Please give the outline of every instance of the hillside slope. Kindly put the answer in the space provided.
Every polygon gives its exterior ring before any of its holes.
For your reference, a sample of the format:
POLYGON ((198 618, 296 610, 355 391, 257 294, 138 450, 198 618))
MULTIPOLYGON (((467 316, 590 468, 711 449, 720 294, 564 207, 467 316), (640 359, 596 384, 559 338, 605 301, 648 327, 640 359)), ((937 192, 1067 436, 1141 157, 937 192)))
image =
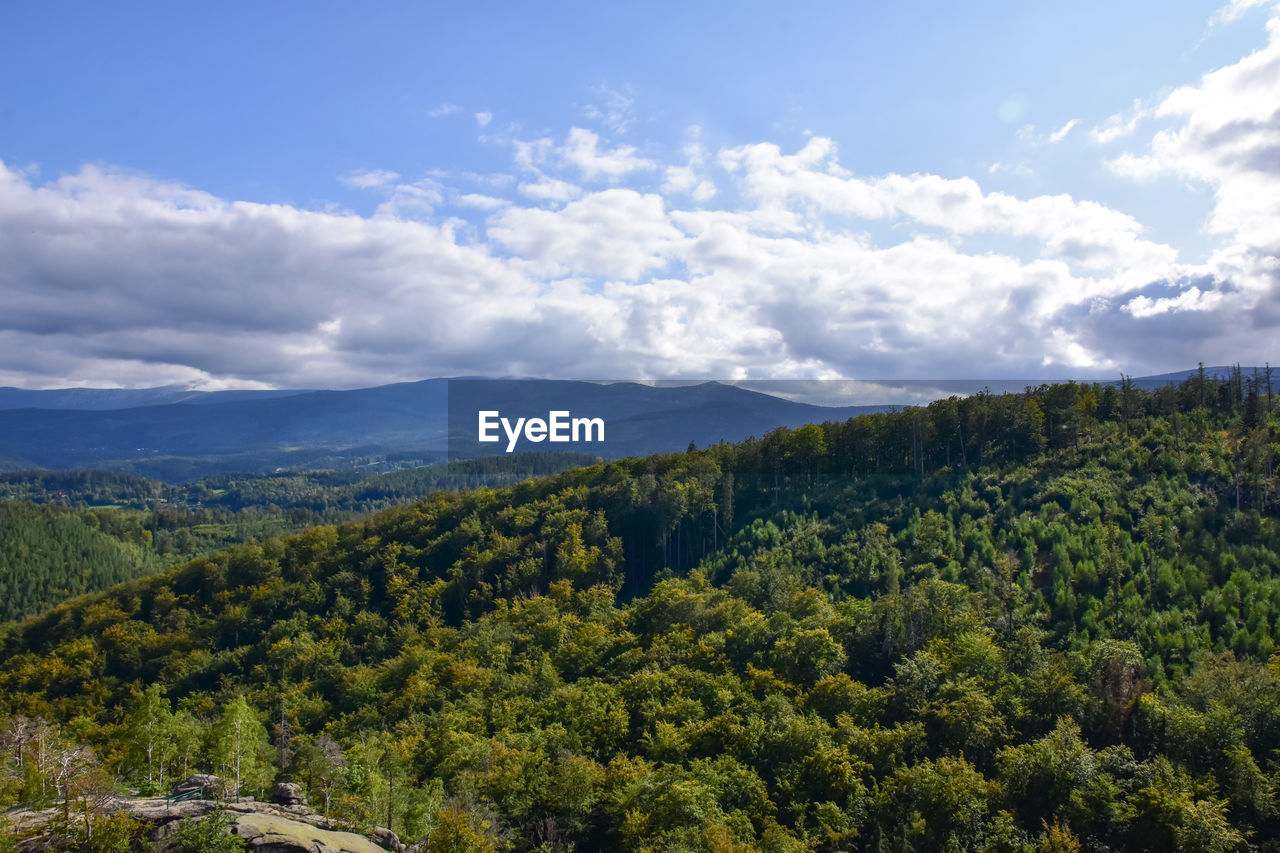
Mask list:
MULTIPOLYGON (((944 401, 923 409, 771 433, 758 441, 590 467, 501 489, 441 494, 368 520, 230 551, 63 606, 0 637, 0 715, 62 723, 62 737, 91 743, 104 765, 134 783, 199 767, 227 774, 230 732, 256 731, 236 754, 248 790, 287 775, 353 827, 391 820, 401 837, 487 849, 765 850, 1076 849, 1184 850, 1276 849, 1280 764, 1280 524, 1276 523, 1276 416, 1258 389, 1190 384, 1157 393, 1066 384, 1019 395, 944 401)), ((34 780, 11 786, 10 798, 35 796, 34 780)))
POLYGON ((103 589, 146 573, 157 565, 151 554, 112 537, 91 526, 79 515, 54 507, 0 501, 0 622, 36 614, 69 597, 103 589))

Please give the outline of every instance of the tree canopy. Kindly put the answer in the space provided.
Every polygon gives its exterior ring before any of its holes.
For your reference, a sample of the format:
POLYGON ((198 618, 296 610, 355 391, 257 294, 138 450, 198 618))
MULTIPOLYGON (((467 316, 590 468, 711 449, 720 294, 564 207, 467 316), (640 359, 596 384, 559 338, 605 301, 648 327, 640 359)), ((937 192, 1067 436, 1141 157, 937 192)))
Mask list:
POLYGON ((1192 380, 1164 391, 1068 384, 959 399, 682 453, 596 465, 506 486, 443 493, 360 520, 227 549, 65 604, 0 632, 0 713, 9 800, 49 798, 50 755, 83 743, 123 782, 140 785, 188 767, 213 770, 257 791, 274 779, 297 780, 334 819, 356 827, 384 824, 431 849, 537 850, 1194 850, 1277 849, 1280 758, 1280 527, 1276 515, 1277 418, 1266 390, 1246 377, 1192 380))

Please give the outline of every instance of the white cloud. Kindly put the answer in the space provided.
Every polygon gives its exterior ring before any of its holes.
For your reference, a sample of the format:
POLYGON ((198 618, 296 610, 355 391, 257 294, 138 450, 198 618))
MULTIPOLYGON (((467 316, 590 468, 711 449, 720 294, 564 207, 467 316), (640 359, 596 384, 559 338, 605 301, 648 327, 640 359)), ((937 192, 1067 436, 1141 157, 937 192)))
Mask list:
POLYGON ((987 170, 989 174, 999 174, 1003 173, 1012 174, 1021 177, 1027 177, 1031 176, 1035 173, 1027 163, 1020 161, 1016 163, 1007 163, 998 161, 989 165, 987 170))
POLYGON ((0 290, 7 306, 0 324, 0 372, 39 376, 139 384, 214 377, 297 386, 360 384, 379 374, 393 376, 447 368, 430 354, 465 350, 473 339, 492 337, 523 298, 523 313, 539 289, 482 251, 458 245, 447 228, 386 216, 369 218, 306 211, 286 206, 227 201, 171 183, 90 167, 38 187, 0 166, 0 290), (466 304, 489 298, 500 300, 479 316, 467 316, 466 304), (338 334, 321 332, 321 324, 342 319, 338 334), (408 368, 408 360, 422 360, 422 368, 408 368), (15 237, 14 224, 21 223, 22 240, 15 237))
POLYGON ((1136 317, 1140 318, 1180 311, 1206 311, 1220 305, 1224 295, 1220 292, 1205 292, 1194 285, 1176 296, 1153 299, 1145 294, 1135 297, 1124 305, 1124 310, 1136 317))
POLYGON ((486 111, 475 112, 474 117, 477 123, 481 127, 486 127, 491 123, 493 116, 491 112, 486 111))
POLYGON ((665 177, 661 188, 664 193, 690 196, 695 202, 705 202, 715 197, 718 191, 714 181, 705 176, 706 153, 700 141, 701 135, 701 128, 695 124, 686 129, 686 140, 683 146, 683 152, 688 162, 683 166, 668 166, 664 173, 665 177))
POLYGON ((1050 134, 1048 140, 1051 144, 1055 144, 1061 141, 1071 132, 1071 130, 1079 124, 1079 119, 1073 118, 1056 131, 1050 134))
POLYGON ((1132 135, 1136 130, 1140 122, 1150 115, 1151 111, 1143 106, 1141 100, 1135 100, 1128 116, 1123 113, 1117 113, 1110 116, 1100 124, 1090 129, 1089 133, 1094 142, 1098 144, 1107 144, 1124 137, 1132 135))
POLYGON ((458 205, 484 211, 493 211, 511 204, 507 200, 487 195, 475 193, 459 194, 454 200, 458 205))
MULTIPOLYGON (((1223 241, 1208 263, 1188 266, 1123 210, 1063 194, 1024 197, 992 190, 974 178, 921 174, 858 174, 841 164, 833 141, 813 135, 797 150, 766 142, 707 151, 695 128, 669 159, 576 127, 565 136, 510 141, 514 176, 436 172, 414 181, 384 169, 351 173, 343 182, 381 194, 374 216, 235 201, 157 179, 92 166, 52 180, 0 165, 0 381, 23 385, 200 383, 347 387, 435 375, 654 376, 1049 376, 1072 372, 1154 372, 1198 361, 1273 360, 1280 319, 1280 49, 1274 22, 1269 46, 1172 93, 1152 109, 1168 125, 1143 146, 1110 161, 1117 174, 1174 176, 1212 188, 1215 206, 1207 227, 1223 241), (483 225, 463 223, 439 212, 444 200, 485 213, 483 225)), ((1017 164, 992 164, 987 173, 1017 172, 1017 164)))
POLYGON ((574 199, 581 195, 581 188, 571 183, 553 178, 544 177, 537 181, 522 183, 518 186, 518 191, 524 196, 541 201, 564 202, 574 199))
POLYGON ((370 189, 383 187, 397 181, 400 177, 399 173, 388 170, 378 169, 374 170, 358 170, 347 174, 340 180, 346 185, 354 189, 370 189))
POLYGON ((1135 180, 1144 181, 1160 175, 1165 171, 1162 165, 1147 157, 1138 156, 1128 153, 1124 153, 1106 162, 1107 168, 1115 174, 1135 180))
POLYGON ((656 169, 659 165, 651 160, 638 156, 635 146, 620 145, 612 148, 602 142, 599 135, 587 129, 572 127, 562 144, 557 145, 552 138, 546 137, 529 140, 512 140, 514 162, 523 170, 543 177, 548 170, 569 169, 580 179, 590 181, 602 179, 614 184, 634 172, 656 169))
POLYGON ((1280 251, 1280 16, 1268 21, 1269 43, 1236 63, 1207 73, 1197 83, 1176 88, 1153 110, 1156 116, 1176 122, 1153 135, 1145 154, 1126 153, 1109 162, 1110 168, 1118 174, 1139 179, 1168 173, 1214 188, 1214 207, 1206 224, 1208 232, 1228 237, 1237 244, 1274 255, 1280 251))
POLYGON ((1233 0, 1215 11, 1209 21, 1210 26, 1214 26, 1229 23, 1239 19, 1249 10, 1266 4, 1275 0, 1233 0))
POLYGON ((717 190, 714 184, 710 180, 699 180, 690 193, 691 197, 698 202, 705 202, 715 197, 717 190))
POLYGON ((541 138, 536 140, 515 140, 513 144, 514 160, 517 166, 526 171, 539 171, 540 167, 546 162, 550 153, 553 149, 553 141, 549 138, 541 138))
POLYGON ((456 104, 445 102, 427 111, 427 116, 435 118, 446 116, 456 112, 460 109, 456 104))
MULTIPOLYGON (((887 375, 952 369, 971 374, 1024 373, 1107 360, 1069 313, 1100 298, 1134 292, 1124 273, 1111 269, 1099 278, 1063 241, 1040 258, 967 251, 954 237, 981 227, 1004 233, 1030 233, 1024 219, 1071 234, 1091 251, 1135 252, 1136 224, 1104 208, 1057 197, 1023 200, 984 192, 974 183, 921 175, 856 178, 838 165, 830 141, 814 138, 800 151, 784 155, 774 146, 747 146, 720 152, 746 202, 726 209, 671 209, 660 195, 617 187, 584 194, 553 211, 470 194, 454 199, 482 210, 492 206, 482 241, 460 244, 449 226, 408 219, 388 209, 370 218, 226 201, 172 184, 91 169, 39 187, 11 170, 0 175, 0 285, 8 308, 0 324, 0 375, 195 381, 253 381, 284 385, 354 385, 453 373, 520 373, 540 375, 887 375), (916 235, 883 245, 830 221, 853 197, 859 209, 942 228, 940 236, 916 235), (68 221, 77 235, 70 252, 64 244, 68 221)), ((402 200, 410 183, 383 189, 402 200)))
POLYGON ((630 87, 615 89, 600 84, 590 90, 596 102, 583 106, 583 114, 588 118, 601 124, 615 134, 627 134, 635 120, 634 110, 635 96, 630 87))
MULTIPOLYGON (((1172 123, 1153 134, 1143 153, 1124 152, 1107 163, 1115 174, 1139 180, 1169 174, 1213 189, 1213 205, 1204 229, 1220 241, 1206 262, 1183 271, 1183 275, 1158 281, 1138 293, 1106 302, 1090 331, 1123 342, 1134 327, 1142 329, 1139 339, 1149 346, 1179 348, 1192 341, 1203 350, 1227 355, 1236 360, 1272 360, 1280 324, 1280 16, 1268 20, 1269 43, 1235 63, 1206 73, 1197 82, 1174 89, 1150 113, 1172 123)), ((1219 20, 1227 21, 1250 4, 1238 4, 1223 11, 1219 20)))
POLYGON ((708 201, 716 195, 717 191, 715 184, 710 180, 702 177, 691 167, 673 167, 665 169, 665 178, 661 188, 664 193, 679 195, 687 195, 699 202, 708 201))
POLYGON ((670 166, 665 171, 665 178, 662 188, 663 193, 676 194, 687 194, 691 192, 698 182, 698 178, 693 169, 689 167, 682 167, 670 166))
POLYGON ((376 209, 379 216, 403 217, 429 215, 444 201, 443 188, 439 182, 429 177, 413 182, 402 182, 399 173, 390 170, 379 169, 354 171, 341 179, 344 184, 354 189, 379 191, 385 199, 376 209))
POLYGON ((576 127, 571 129, 565 142, 558 150, 558 154, 565 163, 577 169, 585 179, 589 180, 602 177, 608 180, 615 181, 635 171, 652 169, 656 166, 652 161, 636 156, 636 149, 631 146, 619 146, 612 149, 601 149, 598 135, 588 130, 576 127))
POLYGON ((489 220, 488 235, 530 263, 540 274, 558 276, 575 274, 633 279, 662 268, 685 237, 667 218, 661 197, 653 194, 641 194, 629 189, 610 189, 589 195, 556 211, 527 208, 513 208, 500 212, 489 220))
POLYGON ((1001 193, 984 193, 973 178, 947 179, 932 175, 890 175, 874 179, 851 177, 836 163, 834 143, 815 136, 795 155, 783 155, 775 144, 760 144, 728 150, 720 155, 729 169, 742 172, 744 192, 765 206, 788 208, 800 204, 816 214, 845 216, 870 220, 890 220, 902 217, 957 234, 998 233, 1038 239, 1042 254, 1093 270, 1117 266, 1155 276, 1176 259, 1174 249, 1142 239, 1142 226, 1133 218, 1093 202, 1077 202, 1067 195, 1043 196, 1023 200, 1001 193))
POLYGON ((389 184, 382 187, 387 197, 376 209, 376 216, 402 218, 412 218, 428 216, 443 202, 445 197, 444 188, 435 180, 428 178, 415 182, 389 184))

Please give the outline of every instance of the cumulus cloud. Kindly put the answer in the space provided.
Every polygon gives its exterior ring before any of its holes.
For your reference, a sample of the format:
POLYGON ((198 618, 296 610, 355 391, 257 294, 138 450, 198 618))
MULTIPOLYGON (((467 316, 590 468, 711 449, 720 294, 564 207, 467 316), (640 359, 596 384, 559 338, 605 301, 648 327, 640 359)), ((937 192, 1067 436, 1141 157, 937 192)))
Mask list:
POLYGON ((636 149, 631 146, 618 146, 611 149, 601 149, 599 136, 591 131, 576 127, 571 129, 563 146, 559 148, 558 153, 565 163, 578 170, 584 179, 604 178, 615 181, 635 171, 652 169, 656 166, 652 161, 636 156, 636 149))
POLYGON ((786 155, 774 144, 764 143, 727 150, 720 157, 728 170, 742 174, 745 191, 764 206, 787 209, 798 204, 814 213, 874 220, 903 218, 958 234, 999 233, 1037 239, 1041 252, 1090 269, 1118 269, 1155 275, 1175 259, 1174 249, 1145 239, 1139 221, 1095 202, 1077 201, 1066 195, 1042 196, 1024 200, 1002 193, 984 193, 972 178, 948 179, 933 175, 889 175, 878 178, 862 178, 848 175, 835 160, 835 148, 829 139, 813 138, 796 154, 786 155))
POLYGON ((482 363, 505 373, 533 363, 540 351, 569 370, 601 349, 582 321, 591 297, 575 288, 553 292, 482 248, 461 244, 450 227, 388 216, 360 217, 225 200, 168 182, 88 167, 51 183, 36 186, 10 169, 0 167, 0 288, 6 308, 0 321, 0 375, 31 385, 116 382, 123 384, 213 380, 307 387, 355 385, 390 379, 452 374, 482 363), (553 355, 557 341, 579 354, 568 358, 553 355))
POLYGON ((486 111, 475 112, 474 117, 477 123, 481 127, 486 127, 491 123, 493 116, 491 112, 486 111))
POLYGON ((718 191, 714 181, 706 176, 704 169, 707 159, 706 152, 701 142, 702 129, 698 126, 694 125, 686 129, 686 141, 682 149, 687 161, 684 166, 668 166, 665 170, 665 179, 661 188, 664 193, 690 196, 695 202, 705 202, 715 197, 718 191))
POLYGON ((1206 73, 1198 82, 1175 89, 1154 110, 1155 116, 1173 120, 1175 124, 1154 134, 1145 153, 1135 154, 1128 152, 1108 162, 1116 173, 1136 179, 1169 174, 1212 187, 1215 195, 1214 207, 1205 227, 1212 233, 1229 237, 1237 244, 1273 256, 1280 251, 1280 16, 1268 21, 1269 42, 1237 63, 1206 73))
POLYGON ((664 193, 679 195, 687 195, 699 202, 704 202, 714 198, 717 192, 715 184, 710 180, 700 176, 694 168, 687 166, 672 166, 666 168, 664 181, 661 188, 664 193))
POLYGON ((1126 212, 1066 194, 1021 196, 987 189, 975 178, 925 174, 861 174, 841 162, 835 142, 816 135, 794 150, 766 141, 708 151, 692 129, 679 153, 667 159, 581 128, 532 140, 508 140, 515 174, 465 175, 436 172, 417 179, 381 169, 350 173, 343 181, 378 200, 372 215, 229 200, 163 179, 92 166, 46 181, 30 170, 0 166, 0 382, 31 386, 75 384, 348 387, 447 374, 692 377, 1047 376, 1158 372, 1199 361, 1270 360, 1280 318, 1280 27, 1273 23, 1270 45, 1171 93, 1151 110, 1168 126, 1110 163, 1120 175, 1173 175, 1211 188, 1215 205, 1206 226, 1220 243, 1206 263, 1188 264, 1126 212))
MULTIPOLYGON (((1232 355, 1237 360, 1275 360, 1273 346, 1280 323, 1280 16, 1268 21, 1269 42, 1238 62, 1204 74, 1199 81, 1175 89, 1149 112, 1171 124, 1152 135, 1144 151, 1122 153, 1107 163, 1117 175, 1139 180, 1168 175, 1213 189, 1213 205, 1203 227, 1220 241, 1206 262, 1177 276, 1160 279, 1143 290, 1099 303, 1087 327, 1089 335, 1109 335, 1122 350, 1128 341, 1179 349, 1192 340, 1205 351, 1232 355)), ((1238 3, 1226 8, 1216 20, 1231 20, 1252 4, 1238 3)))
POLYGON ((549 137, 534 139, 517 139, 512 141, 513 159, 520 169, 542 177, 549 171, 568 170, 579 180, 615 183, 633 173, 656 169, 659 165, 652 160, 638 156, 635 146, 602 144, 602 139, 597 133, 583 128, 572 127, 561 144, 549 137))
POLYGON ((1191 310, 1200 311, 1209 310, 1220 305, 1224 295, 1221 291, 1202 291, 1196 286, 1192 286, 1172 296, 1153 299, 1145 294, 1136 296, 1124 305, 1124 310, 1138 318, 1149 317, 1170 312, 1191 310))
POLYGON ((581 188, 569 182, 543 176, 539 181, 521 183, 518 187, 518 191, 525 196, 536 200, 556 202, 565 202, 581 196, 581 188))
POLYGON ((667 217, 661 197, 655 194, 641 194, 631 189, 612 189, 592 194, 557 211, 512 207, 489 219, 488 232, 490 237, 531 264, 541 274, 559 277, 572 274, 610 277, 633 280, 662 267, 684 237, 667 217))
MULTIPOLYGON (((970 207, 1006 231, 1036 206, 930 176, 854 179, 834 162, 830 144, 818 139, 794 154, 754 147, 722 151, 748 204, 732 209, 673 209, 661 195, 617 187, 589 192, 553 210, 459 195, 457 203, 490 208, 481 242, 461 239, 452 226, 383 212, 369 217, 229 201, 167 182, 94 168, 41 185, 11 169, 0 172, 0 283, 8 308, 0 322, 0 375, 31 384, 114 382, 248 382, 300 386, 345 386, 457 373, 507 373, 545 375, 768 376, 888 375, 947 369, 979 374, 1026 371, 1048 359, 1054 370, 1105 362, 1060 321, 1061 311, 1117 289, 1116 278, 1081 274, 1068 260, 966 252, 954 237, 918 235, 884 247, 824 220, 844 195, 866 191, 875 214, 959 225, 970 207), (765 190, 780 170, 794 185, 765 190)), ((1137 229, 1122 216, 1051 198, 1047 206, 1073 228, 1082 221, 1132 237, 1137 229)), ((381 190, 395 195, 416 184, 401 181, 381 190)))

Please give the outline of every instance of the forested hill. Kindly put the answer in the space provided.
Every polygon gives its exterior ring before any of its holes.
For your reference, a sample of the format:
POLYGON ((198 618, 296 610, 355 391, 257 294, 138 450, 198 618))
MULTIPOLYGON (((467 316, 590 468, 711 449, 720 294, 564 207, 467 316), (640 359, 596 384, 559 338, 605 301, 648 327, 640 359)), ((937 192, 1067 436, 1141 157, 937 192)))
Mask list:
POLYGON ((344 522, 445 489, 503 484, 594 462, 596 458, 570 453, 531 453, 427 466, 363 476, 351 471, 292 472, 262 476, 217 476, 179 486, 130 475, 99 471, 58 472, 41 470, 0 473, 0 623, 40 613, 74 595, 100 591, 116 583, 169 567, 233 544, 245 544, 323 524, 344 522))
POLYGON ((9 800, 48 797, 34 753, 84 742, 121 782, 158 785, 194 768, 239 776, 240 791, 258 791, 278 777, 299 781, 337 819, 357 827, 385 821, 429 849, 596 850, 1189 850, 1280 849, 1280 656, 1280 530, 1276 516, 1277 417, 1269 394, 1238 376, 1159 390, 1061 385, 775 432, 742 444, 598 465, 502 488, 442 494, 356 522, 235 549, 65 605, 5 632, 0 651, 0 730, 29 732, 4 761, 25 760, 4 791, 9 800))
POLYGON ((42 611, 67 597, 100 590, 143 574, 158 563, 143 548, 110 536, 88 523, 81 515, 55 507, 0 501, 0 621, 42 611))

